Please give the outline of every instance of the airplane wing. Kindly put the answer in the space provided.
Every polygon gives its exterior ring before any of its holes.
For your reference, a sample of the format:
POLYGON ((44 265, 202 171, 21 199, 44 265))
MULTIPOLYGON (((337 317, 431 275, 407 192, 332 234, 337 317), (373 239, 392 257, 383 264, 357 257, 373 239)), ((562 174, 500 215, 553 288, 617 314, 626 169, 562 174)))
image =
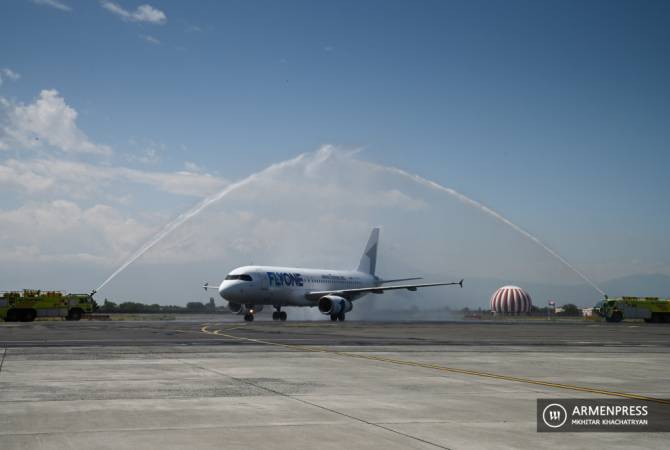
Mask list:
POLYGON ((423 279, 422 277, 410 277, 412 278, 407 278, 391 279, 385 280, 387 279, 381 280, 381 282, 382 284, 387 283, 405 281, 411 281, 423 279))
POLYGON ((313 291, 305 294, 306 298, 310 300, 316 300, 326 295, 339 295, 345 297, 356 294, 363 293, 370 293, 381 294, 385 291, 392 290, 406 289, 410 291, 416 291, 418 288, 436 286, 459 285, 462 289, 463 285, 463 278, 458 282, 441 282, 435 283, 413 284, 390 286, 381 286, 365 288, 361 288, 321 291, 313 291))

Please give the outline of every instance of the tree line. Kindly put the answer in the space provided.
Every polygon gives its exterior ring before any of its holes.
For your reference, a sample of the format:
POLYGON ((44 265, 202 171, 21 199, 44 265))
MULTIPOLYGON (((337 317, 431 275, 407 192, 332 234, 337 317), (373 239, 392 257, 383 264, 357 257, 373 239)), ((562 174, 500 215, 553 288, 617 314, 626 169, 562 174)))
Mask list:
MULTIPOLYGON (((203 314, 226 313, 230 312, 226 306, 216 306, 214 298, 210 298, 209 303, 197 302, 199 301, 188 302, 185 306, 150 304, 146 304, 139 302, 123 302, 118 304, 105 298, 101 305, 95 304, 94 308, 96 312, 105 314, 114 313, 192 313, 203 314)), ((564 316, 581 316, 581 309, 573 304, 562 305, 563 311, 558 313, 554 313, 554 308, 548 307, 540 307, 532 306, 530 315, 539 315, 546 316, 549 312, 551 315, 564 316)), ((471 315, 487 315, 492 314, 490 310, 485 308, 472 309, 465 307, 460 310, 456 309, 452 311, 461 313, 466 316, 471 315)))
POLYGON ((227 312, 227 308, 216 305, 212 297, 207 304, 199 301, 188 302, 185 306, 150 304, 146 304, 139 302, 134 302, 130 301, 119 303, 118 304, 105 298, 102 304, 96 305, 95 312, 104 314, 115 313, 188 313, 209 314, 227 312))
MULTIPOLYGON (((531 312, 527 315, 538 316, 545 316, 549 314, 559 316, 582 316, 582 310, 576 304, 569 303, 561 306, 562 311, 556 313, 556 308, 547 306, 542 307, 538 307, 534 305, 531 306, 531 312)), ((477 314, 482 315, 493 314, 489 308, 482 308, 472 309, 465 307, 459 310, 455 310, 466 315, 477 314)))

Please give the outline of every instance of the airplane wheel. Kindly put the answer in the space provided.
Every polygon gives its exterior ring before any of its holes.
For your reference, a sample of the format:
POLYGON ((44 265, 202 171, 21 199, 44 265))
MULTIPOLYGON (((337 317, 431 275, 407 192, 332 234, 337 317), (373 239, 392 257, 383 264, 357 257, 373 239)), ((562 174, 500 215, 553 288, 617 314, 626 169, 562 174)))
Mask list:
POLYGON ((330 316, 330 320, 333 321, 337 321, 338 317, 337 315, 331 314, 330 316))
POLYGON ((286 321, 287 319, 287 313, 285 311, 281 311, 280 313, 279 311, 279 319, 282 321, 286 321))
POLYGON ((345 321, 345 314, 346 313, 342 312, 338 314, 337 319, 342 322, 345 321))
POLYGON ((244 319, 245 321, 250 322, 254 320, 254 318, 253 314, 246 314, 244 317, 244 319))
POLYGON ((275 311, 275 312, 272 313, 272 319, 275 321, 280 319, 280 313, 275 311))

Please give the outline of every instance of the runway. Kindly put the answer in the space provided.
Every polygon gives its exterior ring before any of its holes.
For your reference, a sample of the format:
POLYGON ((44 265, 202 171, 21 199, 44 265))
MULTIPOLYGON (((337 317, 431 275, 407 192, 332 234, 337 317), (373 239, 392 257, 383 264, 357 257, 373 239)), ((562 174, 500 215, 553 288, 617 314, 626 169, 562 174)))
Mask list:
POLYGON ((206 316, 174 321, 0 323, 0 437, 4 448, 126 448, 149 447, 182 448, 483 448, 664 448, 667 442, 664 433, 536 433, 535 404, 536 398, 613 398, 619 395, 661 401, 670 397, 667 381, 670 326, 644 324, 468 322, 393 323, 367 322, 242 322, 236 317, 206 316))
POLYGON ((383 345, 454 345, 473 346, 582 347, 631 347, 650 348, 667 346, 670 341, 670 326, 639 323, 608 324, 599 322, 489 321, 418 322, 355 322, 333 323, 329 321, 295 322, 276 322, 261 319, 248 324, 238 316, 212 316, 202 315, 183 320, 153 321, 85 321, 75 322, 53 321, 39 321, 31 323, 0 323, 0 346, 8 348, 26 346, 54 346, 164 345, 168 344, 191 345, 233 345, 241 343, 233 339, 201 332, 202 325, 209 325, 211 329, 233 330, 238 337, 270 337, 277 342, 300 342, 306 345, 355 345, 360 346, 383 345))

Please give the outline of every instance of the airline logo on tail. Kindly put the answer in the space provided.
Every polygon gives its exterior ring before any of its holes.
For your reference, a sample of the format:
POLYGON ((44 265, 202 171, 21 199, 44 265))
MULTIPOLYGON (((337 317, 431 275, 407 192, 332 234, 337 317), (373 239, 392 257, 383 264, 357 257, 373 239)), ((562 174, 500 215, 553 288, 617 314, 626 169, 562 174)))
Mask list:
POLYGON ((367 273, 371 275, 375 275, 377 254, 378 243, 379 235, 379 228, 373 228, 368 241, 365 249, 360 261, 357 271, 360 272, 367 273))

